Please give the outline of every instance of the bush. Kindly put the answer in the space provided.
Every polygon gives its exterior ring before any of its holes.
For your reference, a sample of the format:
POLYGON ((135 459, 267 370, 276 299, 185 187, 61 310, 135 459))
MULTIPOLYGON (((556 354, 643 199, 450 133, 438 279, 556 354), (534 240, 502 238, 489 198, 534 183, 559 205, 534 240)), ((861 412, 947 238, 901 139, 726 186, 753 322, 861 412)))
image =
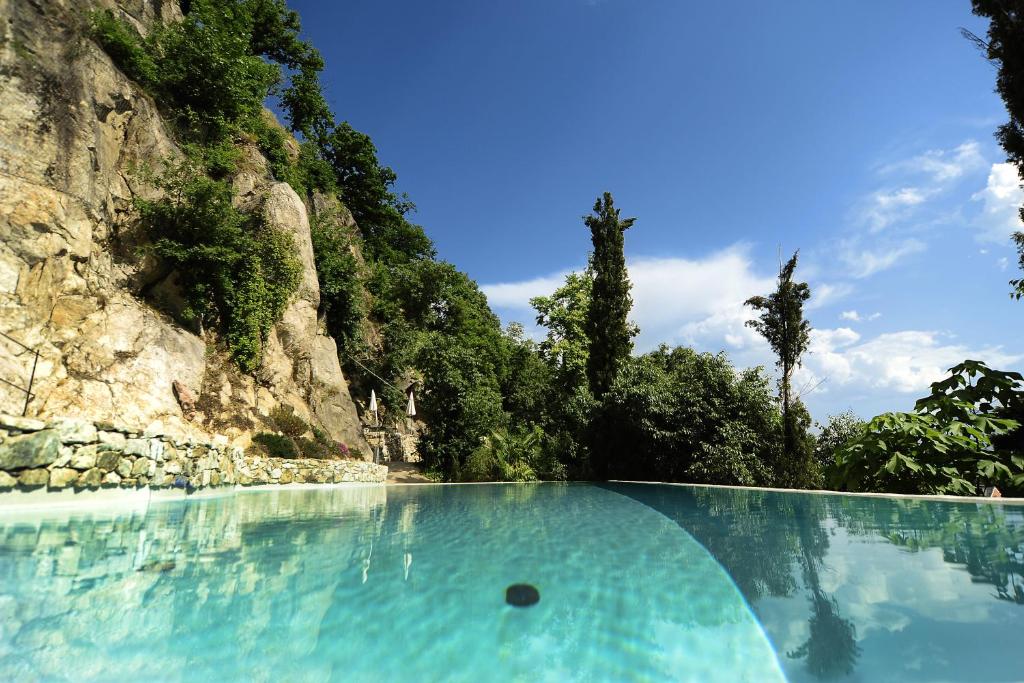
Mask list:
POLYGON ((253 438, 253 443, 261 446, 269 456, 282 458, 293 459, 299 457, 299 450, 294 440, 286 435, 282 435, 269 432, 259 432, 253 438))
POLYGON ((310 430, 310 426, 301 418, 295 414, 294 409, 290 406, 282 405, 278 405, 270 412, 270 420, 276 429, 286 435, 293 438, 300 437, 310 430))
POLYGON ((117 17, 111 9, 91 14, 92 35, 126 75, 143 85, 174 117, 180 131, 189 141, 212 142, 223 139, 239 128, 248 130, 260 120, 264 101, 283 83, 282 65, 291 75, 280 99, 292 129, 306 135, 323 134, 333 124, 317 75, 325 66, 318 52, 298 37, 300 29, 297 13, 288 10, 283 0, 192 0, 183 21, 154 27, 145 39, 129 24, 117 17))
POLYGON ((154 179, 154 184, 166 194, 159 200, 136 200, 142 226, 152 240, 154 253, 178 272, 186 303, 182 314, 186 322, 203 325, 218 324, 225 330, 232 358, 244 372, 251 372, 258 366, 262 356, 262 346, 271 328, 280 318, 301 277, 301 264, 295 254, 293 237, 265 224, 259 215, 246 216, 233 207, 231 186, 226 182, 214 180, 202 174, 192 160, 177 164, 169 163, 164 173, 154 179))
POLYGON ((1001 441, 1021 426, 1016 420, 1002 416, 1006 408, 1013 409, 1024 404, 1024 378, 1020 373, 995 370, 978 361, 966 360, 949 370, 950 377, 931 385, 932 393, 918 400, 912 413, 886 413, 875 417, 855 436, 837 450, 835 464, 829 472, 830 484, 840 490, 932 494, 975 495, 987 486, 995 485, 1014 496, 1024 490, 1024 453, 1014 450, 1013 441, 1001 441))
POLYGON ((115 16, 111 9, 91 13, 90 18, 93 36, 102 48, 128 77, 137 82, 145 88, 150 89, 159 82, 157 67, 150 49, 133 27, 115 16))
POLYGON ((564 473, 560 476, 550 477, 552 472, 562 472, 562 466, 558 463, 547 462, 542 445, 544 434, 540 428, 536 427, 529 430, 511 432, 506 429, 496 430, 483 439, 482 444, 468 457, 463 474, 464 481, 536 481, 546 474, 550 478, 564 478, 564 473))
POLYGON ((315 216, 311 224, 311 234, 321 295, 321 310, 326 318, 328 331, 338 342, 341 349, 351 348, 360 335, 362 322, 365 315, 363 302, 365 294, 357 262, 351 251, 349 237, 332 215, 315 216))

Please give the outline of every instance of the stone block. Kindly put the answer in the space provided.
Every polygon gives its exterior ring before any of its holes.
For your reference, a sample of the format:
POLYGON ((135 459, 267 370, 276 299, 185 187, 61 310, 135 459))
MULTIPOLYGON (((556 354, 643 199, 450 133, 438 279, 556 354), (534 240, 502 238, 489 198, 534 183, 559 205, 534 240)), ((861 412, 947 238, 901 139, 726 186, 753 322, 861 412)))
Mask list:
POLYGON ((69 468, 55 468, 50 471, 48 484, 49 488, 56 489, 66 488, 74 483, 81 474, 78 470, 69 468))
POLYGON ((118 475, 123 478, 127 478, 131 476, 132 468, 132 462, 130 459, 122 457, 117 464, 115 470, 118 475))
POLYGON ((149 456, 149 443, 147 439, 127 439, 124 448, 125 455, 145 456, 149 456))
POLYGON ((39 420, 30 418, 13 416, 0 414, 0 427, 6 430, 10 431, 31 432, 40 431, 46 428, 46 422, 39 420))
POLYGON ((96 466, 102 470, 109 472, 116 469, 122 455, 116 451, 100 451, 97 456, 96 466))
POLYGON ((89 470, 97 466, 97 448, 94 444, 78 447, 70 459, 70 467, 81 471, 89 470))
POLYGON ((151 461, 144 457, 139 457, 134 462, 130 471, 130 475, 133 477, 137 477, 149 474, 149 469, 151 461))
POLYGON ((9 437, 0 447, 0 470, 13 470, 51 465, 60 455, 61 442, 58 433, 54 430, 42 430, 27 434, 9 437))
POLYGON ((107 473, 102 480, 102 484, 105 486, 119 486, 122 482, 122 477, 115 472, 112 471, 107 473))
POLYGON ((70 465, 71 459, 74 453, 74 449, 69 446, 62 445, 59 450, 58 458, 51 464, 51 467, 67 467, 70 465))
POLYGON ((88 444, 95 443, 98 438, 98 431, 95 425, 91 422, 86 420, 74 418, 60 418, 49 423, 48 427, 57 431, 63 443, 68 444, 88 444))
POLYGON ((103 477, 103 473, 97 468, 94 468, 82 473, 75 482, 75 486, 78 488, 98 488, 102 481, 103 477))
POLYGON ((98 440, 101 445, 101 450, 116 450, 123 451, 125 447, 127 439, 123 433, 112 431, 98 431, 98 440))
POLYGON ((17 479, 6 472, 0 471, 0 490, 7 490, 13 488, 17 483, 17 479))
POLYGON ((49 480, 49 470, 40 468, 41 469, 28 469, 21 472, 18 478, 19 485, 26 487, 38 487, 46 485, 49 480))

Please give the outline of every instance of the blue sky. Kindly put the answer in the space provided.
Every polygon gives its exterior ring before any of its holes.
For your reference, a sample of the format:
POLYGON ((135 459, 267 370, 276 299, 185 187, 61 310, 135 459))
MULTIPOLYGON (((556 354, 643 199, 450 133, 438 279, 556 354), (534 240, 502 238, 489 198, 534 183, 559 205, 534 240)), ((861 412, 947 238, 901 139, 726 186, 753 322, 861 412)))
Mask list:
POLYGON ((1007 281, 1018 272, 1009 234, 1020 225, 1013 209, 1024 200, 991 132, 1007 116, 993 89, 994 71, 959 33, 961 25, 982 35, 985 26, 969 14, 968 0, 700 3, 677 0, 357 1, 334 3, 293 0, 307 34, 327 59, 324 84, 336 114, 372 136, 384 162, 393 167, 441 255, 478 280, 503 320, 533 321, 528 298, 552 291, 568 271, 583 266, 591 243, 580 218, 603 190, 610 190, 625 213, 639 218, 626 240, 642 352, 662 342, 728 353, 738 365, 772 364, 771 352, 744 324, 743 299, 770 290, 780 255, 801 249, 800 273, 814 293, 808 315, 816 331, 799 382, 816 419, 849 408, 866 417, 885 410, 908 409, 945 368, 969 356, 1009 370, 1024 367, 1024 304, 1009 300, 1007 281))

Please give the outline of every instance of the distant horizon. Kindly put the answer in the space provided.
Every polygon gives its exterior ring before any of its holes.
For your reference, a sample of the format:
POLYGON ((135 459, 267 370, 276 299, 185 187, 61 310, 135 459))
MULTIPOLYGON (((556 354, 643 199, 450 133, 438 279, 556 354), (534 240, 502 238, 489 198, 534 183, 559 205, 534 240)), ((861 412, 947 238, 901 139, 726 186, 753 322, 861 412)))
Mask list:
POLYGON ((383 162, 398 172, 398 190, 409 194, 440 255, 478 281, 501 320, 533 326, 529 297, 552 293, 567 273, 583 267, 591 243, 581 219, 602 191, 612 191, 623 214, 639 218, 626 237, 640 353, 663 343, 728 354, 736 367, 775 366, 766 343, 742 323, 753 315, 741 301, 771 290, 780 253, 802 252, 797 276, 812 286, 808 315, 815 332, 796 387, 819 387, 805 397, 815 420, 849 409, 864 417, 890 410, 907 410, 947 368, 968 357, 1001 369, 1019 369, 1024 358, 1024 304, 1010 300, 1008 282, 1018 270, 1009 235, 1020 223, 1016 213, 1024 198, 992 135, 1007 113, 993 91, 995 72, 958 30, 985 31, 966 1, 938 6, 919 0, 894 6, 877 0, 843 8, 803 3, 735 8, 684 6, 659 0, 641 4, 615 0, 531 0, 514 4, 455 1, 425 6, 404 0, 339 7, 303 1, 289 3, 302 16, 303 32, 325 54, 324 90, 339 117, 372 136, 383 162))

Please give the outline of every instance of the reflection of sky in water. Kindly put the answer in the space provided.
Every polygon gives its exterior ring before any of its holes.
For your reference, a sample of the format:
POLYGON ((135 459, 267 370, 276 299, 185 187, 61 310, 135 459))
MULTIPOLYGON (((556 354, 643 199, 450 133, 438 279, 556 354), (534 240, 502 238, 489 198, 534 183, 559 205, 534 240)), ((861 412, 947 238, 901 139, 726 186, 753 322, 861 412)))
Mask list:
POLYGON ((252 680, 256 681, 503 680, 641 680, 782 681, 777 661, 762 629, 728 575, 700 544, 665 516, 629 498, 589 485, 526 485, 253 492, 228 497, 154 505, 147 510, 103 515, 89 512, 36 518, 0 518, 0 680, 252 680), (540 604, 521 610, 504 605, 505 586, 524 580, 539 587, 540 604))
POLYGON ((658 486, 611 485, 615 489, 652 506, 679 523, 719 559, 743 589, 776 648, 790 681, 813 681, 825 678, 854 681, 1024 681, 1024 651, 1021 647, 1024 607, 1012 586, 1021 584, 1023 566, 1019 555, 1024 538, 1024 519, 1021 506, 777 493, 759 491, 658 486), (815 634, 810 623, 816 585, 818 595, 836 606, 827 627, 815 634), (828 658, 844 648, 843 621, 851 625, 852 670, 848 675, 842 665, 829 668, 828 658), (818 638, 816 673, 807 657, 788 656, 818 638))

